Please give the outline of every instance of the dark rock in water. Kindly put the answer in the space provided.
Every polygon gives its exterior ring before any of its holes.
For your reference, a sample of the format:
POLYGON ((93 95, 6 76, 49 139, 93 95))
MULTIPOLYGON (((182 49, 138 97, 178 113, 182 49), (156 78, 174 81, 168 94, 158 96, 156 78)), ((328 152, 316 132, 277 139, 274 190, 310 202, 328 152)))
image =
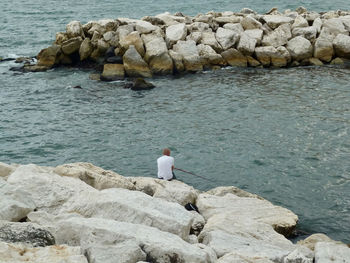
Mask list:
POLYGON ((106 60, 107 64, 108 63, 123 64, 123 60, 121 56, 110 56, 112 57, 108 57, 106 60))
POLYGON ((130 89, 136 91, 145 90, 149 90, 155 88, 155 86, 153 84, 146 81, 142 78, 136 78, 133 83, 126 83, 124 87, 125 88, 130 89))
POLYGON ((115 56, 115 52, 114 54, 115 47, 112 46, 108 48, 105 54, 106 59, 107 58, 115 56))
POLYGON ((29 57, 20 57, 15 59, 15 63, 30 63, 34 61, 33 58, 29 57))
POLYGON ((82 87, 78 85, 79 86, 74 86, 73 89, 82 89, 82 87))
POLYGON ((32 65, 24 65, 23 70, 23 72, 41 72, 46 71, 51 68, 46 66, 32 65))
POLYGON ((5 59, 1 57, 0 58, 0 62, 12 61, 16 59, 13 58, 5 58, 5 59))
POLYGON ((55 244, 55 240, 53 236, 50 232, 43 228, 38 225, 28 222, 24 223, 12 222, 2 222, 0 225, 0 240, 9 243, 16 243, 18 242, 30 244, 35 247, 43 247, 53 245, 55 244))

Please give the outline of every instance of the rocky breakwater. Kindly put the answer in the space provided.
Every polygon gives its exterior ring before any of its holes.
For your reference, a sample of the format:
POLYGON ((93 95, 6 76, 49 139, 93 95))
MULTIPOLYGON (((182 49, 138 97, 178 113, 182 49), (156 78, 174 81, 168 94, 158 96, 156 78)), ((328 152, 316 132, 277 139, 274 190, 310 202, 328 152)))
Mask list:
POLYGON ((258 196, 233 187, 218 187, 206 192, 201 192, 182 182, 175 180, 170 182, 148 177, 124 177, 112 171, 108 171, 88 163, 79 163, 67 164, 55 167, 41 167, 34 165, 8 165, 0 162, 0 262, 28 262, 107 263, 111 262, 130 263, 142 262, 159 263, 204 263, 217 262, 268 263, 349 262, 350 250, 344 243, 334 241, 322 234, 315 234, 295 245, 287 239, 297 224, 298 217, 287 209, 277 206, 258 196), (188 203, 197 204, 199 212, 186 210, 184 206, 188 203))
POLYGON ((154 16, 146 16, 139 20, 124 18, 102 20, 89 22, 83 25, 78 21, 73 21, 68 24, 65 32, 59 32, 53 45, 40 51, 37 57, 38 61, 36 65, 25 65, 25 71, 41 71, 60 65, 77 65, 92 64, 101 66, 101 80, 108 80, 122 79, 126 76, 133 77, 151 77, 155 75, 166 75, 181 72, 196 72, 205 69, 214 69, 229 65, 243 67, 283 67, 303 65, 318 65, 343 63, 343 59, 350 58, 350 12, 340 11, 334 11, 318 13, 309 11, 301 7, 294 11, 290 10, 280 12, 275 8, 264 14, 259 14, 249 9, 244 9, 239 12, 210 12, 192 17, 179 13, 173 14, 165 13, 154 16))

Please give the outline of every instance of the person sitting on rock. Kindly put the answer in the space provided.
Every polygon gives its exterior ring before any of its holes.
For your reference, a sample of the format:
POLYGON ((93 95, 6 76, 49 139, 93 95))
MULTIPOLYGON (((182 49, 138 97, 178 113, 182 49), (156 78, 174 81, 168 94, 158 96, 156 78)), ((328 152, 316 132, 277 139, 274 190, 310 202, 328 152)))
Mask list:
POLYGON ((174 158, 170 156, 171 151, 167 148, 165 148, 162 153, 163 155, 157 159, 158 171, 158 178, 170 181, 173 179, 176 179, 175 175, 173 171, 174 167, 174 158))

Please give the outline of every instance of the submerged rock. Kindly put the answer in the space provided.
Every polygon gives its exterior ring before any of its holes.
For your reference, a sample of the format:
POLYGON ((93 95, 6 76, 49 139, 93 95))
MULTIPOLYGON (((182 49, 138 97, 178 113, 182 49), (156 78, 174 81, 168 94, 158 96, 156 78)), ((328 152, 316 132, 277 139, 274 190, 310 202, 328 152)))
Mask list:
POLYGON ((141 78, 138 78, 133 81, 135 82, 125 84, 125 88, 130 89, 135 91, 148 90, 155 88, 155 87, 152 83, 148 82, 141 78))

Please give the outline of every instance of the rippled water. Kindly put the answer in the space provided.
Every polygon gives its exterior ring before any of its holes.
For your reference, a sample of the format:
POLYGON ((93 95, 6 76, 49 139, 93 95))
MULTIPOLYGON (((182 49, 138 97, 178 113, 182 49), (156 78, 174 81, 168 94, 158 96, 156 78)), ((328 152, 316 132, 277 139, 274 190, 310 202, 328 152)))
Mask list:
MULTIPOLYGON (((275 203, 290 209, 299 215, 301 228, 310 232, 323 232, 338 240, 350 243, 350 166, 349 162, 350 152, 349 128, 350 120, 350 70, 346 68, 328 67, 316 68, 312 67, 274 70, 228 68, 216 71, 169 78, 158 78, 151 81, 158 87, 149 92, 135 92, 123 89, 123 82, 106 83, 89 80, 90 72, 73 69, 57 69, 43 73, 14 74, 8 70, 15 63, 4 62, 0 64, 0 162, 35 163, 42 165, 56 165, 69 162, 87 161, 127 176, 155 176, 155 161, 164 145, 170 147, 176 160, 176 166, 212 179, 215 183, 177 172, 178 177, 187 183, 204 190, 219 185, 234 185, 260 195, 275 203), (84 89, 71 89, 78 84, 84 89)), ((234 4, 230 1, 139 1, 115 3, 111 1, 82 1, 75 3, 68 1, 36 1, 32 3, 16 0, 3 3, 0 36, 0 55, 5 57, 9 54, 34 55, 53 40, 56 31, 62 31, 68 22, 75 19, 85 22, 92 19, 111 18, 123 16, 136 18, 166 11, 181 11, 190 15, 211 10, 238 10, 248 6, 262 13, 275 5, 283 9, 302 5, 317 11, 347 8, 345 1, 295 1, 291 4, 278 1, 244 1, 234 4)))

